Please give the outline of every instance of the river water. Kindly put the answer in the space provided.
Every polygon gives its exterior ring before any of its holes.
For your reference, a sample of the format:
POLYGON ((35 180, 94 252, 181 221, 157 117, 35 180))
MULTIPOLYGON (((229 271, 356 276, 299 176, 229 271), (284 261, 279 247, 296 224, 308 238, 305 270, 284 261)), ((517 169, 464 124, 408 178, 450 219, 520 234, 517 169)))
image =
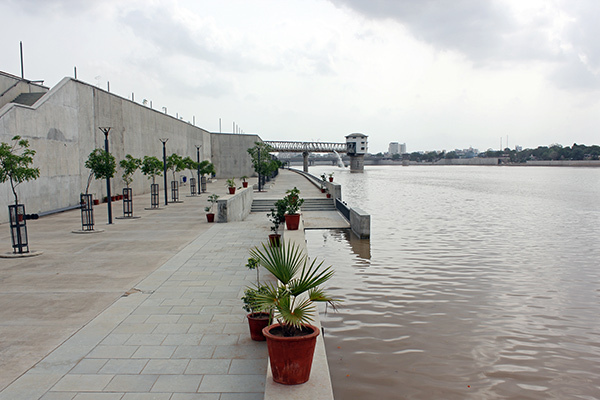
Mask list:
POLYGON ((310 173, 334 172, 335 180, 343 185, 343 199, 371 214, 371 240, 358 240, 346 231, 307 231, 309 253, 335 267, 336 273, 328 285, 332 293, 343 301, 338 311, 321 316, 336 400, 359 399, 600 399, 600 169, 559 167, 385 166, 365 168, 363 175, 332 167, 311 167, 310 173))

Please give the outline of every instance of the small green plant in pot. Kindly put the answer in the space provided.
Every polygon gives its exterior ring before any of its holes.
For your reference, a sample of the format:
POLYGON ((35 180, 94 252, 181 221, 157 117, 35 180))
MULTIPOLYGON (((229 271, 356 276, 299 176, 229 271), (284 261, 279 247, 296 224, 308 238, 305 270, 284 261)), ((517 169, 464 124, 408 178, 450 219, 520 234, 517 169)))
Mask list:
POLYGON ((259 273, 259 261, 253 258, 249 258, 246 267, 250 270, 256 269, 257 273, 257 283, 252 287, 247 287, 241 300, 245 304, 241 307, 248 313, 247 317, 252 340, 259 341, 265 341, 266 339, 262 331, 271 321, 271 313, 264 309, 262 305, 259 301, 259 296, 268 294, 268 286, 260 284, 259 273))
POLYGON ((227 186, 229 190, 229 194, 235 194, 236 186, 236 184, 234 178, 231 178, 226 180, 226 186, 227 186))
POLYGON ((271 209, 269 214, 267 215, 272 224, 271 228, 270 228, 273 233, 269 235, 269 241, 272 246, 280 246, 281 234, 279 234, 279 226, 285 222, 285 215, 287 204, 282 198, 275 203, 275 208, 271 209))
POLYGON ((208 196, 208 201, 210 202, 210 206, 205 207, 207 222, 214 222, 214 217, 215 215, 213 211, 214 205, 218 202, 219 196, 215 194, 211 194, 213 195, 208 196))
POLYGON ((299 226, 300 216, 299 212, 300 208, 304 201, 304 199, 300 198, 300 190, 295 187, 294 188, 286 191, 287 195, 283 199, 286 205, 286 211, 285 218, 286 226, 288 230, 297 230, 299 226))
POLYGON ((240 179, 242 180, 242 184, 243 188, 247 188, 248 187, 248 183, 247 181, 248 177, 246 176, 242 176, 240 179))
POLYGON ((259 307, 265 310, 272 310, 277 323, 262 329, 266 338, 274 381, 283 384, 301 384, 309 379, 316 338, 319 333, 319 329, 309 323, 313 321, 316 310, 314 302, 327 302, 335 308, 337 300, 329 296, 320 286, 330 279, 333 274, 331 267, 323 267, 323 262, 318 263, 314 259, 311 263, 298 245, 283 242, 281 247, 268 246, 262 243, 262 249, 254 248, 249 255, 278 279, 278 284, 267 284, 267 294, 257 294, 259 307))

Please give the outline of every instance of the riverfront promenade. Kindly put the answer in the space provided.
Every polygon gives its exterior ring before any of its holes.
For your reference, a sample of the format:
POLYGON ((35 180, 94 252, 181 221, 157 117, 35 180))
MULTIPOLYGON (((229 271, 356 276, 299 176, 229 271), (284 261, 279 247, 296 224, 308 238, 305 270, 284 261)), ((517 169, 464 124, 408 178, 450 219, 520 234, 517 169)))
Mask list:
MULTIPOLYGON (((81 228, 79 209, 49 216, 28 223, 31 250, 44 251, 40 257, 0 260, 0 399, 76 399, 166 399, 173 400, 196 399, 262 399, 264 395, 267 358, 265 342, 251 342, 240 298, 245 287, 255 281, 256 273, 245 268, 249 249, 265 241, 269 232, 269 222, 264 213, 250 214, 245 221, 220 224, 207 224, 204 211, 207 195, 186 198, 182 188, 181 203, 171 204, 158 211, 143 210, 149 204, 149 194, 134 197, 135 214, 142 217, 134 220, 115 220, 113 225, 106 225, 106 204, 95 208, 96 228, 105 231, 93 234, 75 234, 70 232, 81 228)), ((255 193, 256 197, 281 198, 288 188, 298 186, 304 198, 324 196, 303 177, 288 171, 283 171, 267 193, 255 193)), ((208 191, 224 196, 226 189, 223 179, 208 185, 208 191)), ((2 224, 0 243, 10 244, 8 225, 2 224)), ((323 225, 340 224, 336 216, 323 216, 323 225)), ((121 215, 121 201, 113 204, 113 216, 121 215)), ((262 270, 261 280, 272 279, 262 270)))

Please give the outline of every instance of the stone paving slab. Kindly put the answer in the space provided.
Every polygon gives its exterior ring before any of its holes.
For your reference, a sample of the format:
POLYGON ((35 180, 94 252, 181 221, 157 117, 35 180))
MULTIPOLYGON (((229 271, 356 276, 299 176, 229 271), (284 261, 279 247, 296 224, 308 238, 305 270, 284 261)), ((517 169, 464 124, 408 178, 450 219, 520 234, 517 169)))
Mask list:
POLYGON ((213 225, 141 282, 131 294, 121 298, 33 368, 0 393, 0 399, 146 399, 174 399, 197 398, 234 399, 237 392, 249 395, 245 398, 262 398, 264 394, 267 355, 265 342, 253 342, 250 338, 240 298, 245 287, 255 281, 256 273, 245 268, 249 248, 260 244, 267 235, 266 217, 251 215, 247 221, 213 225), (193 281, 201 286, 190 285, 193 281))

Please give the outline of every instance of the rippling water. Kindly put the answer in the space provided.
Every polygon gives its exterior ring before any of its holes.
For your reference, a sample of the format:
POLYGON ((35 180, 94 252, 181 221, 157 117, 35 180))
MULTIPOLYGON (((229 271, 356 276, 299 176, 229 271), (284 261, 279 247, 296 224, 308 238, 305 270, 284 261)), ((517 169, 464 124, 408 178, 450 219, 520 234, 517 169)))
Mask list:
POLYGON ((364 175, 330 167, 311 167, 311 174, 334 171, 336 181, 343 185, 343 197, 351 206, 358 206, 371 214, 371 239, 361 241, 344 231, 307 231, 309 253, 336 267, 336 274, 329 285, 336 296, 345 300, 338 311, 322 317, 334 391, 336 399, 600 399, 600 169, 586 168, 500 167, 366 167, 364 175))

